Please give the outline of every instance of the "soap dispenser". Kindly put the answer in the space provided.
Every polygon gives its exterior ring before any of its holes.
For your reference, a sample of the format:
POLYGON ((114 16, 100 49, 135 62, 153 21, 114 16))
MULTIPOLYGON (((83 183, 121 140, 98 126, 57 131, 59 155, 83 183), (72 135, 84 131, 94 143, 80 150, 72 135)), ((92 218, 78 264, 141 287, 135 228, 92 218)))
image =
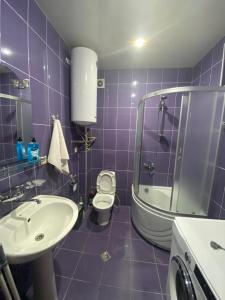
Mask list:
POLYGON ((33 137, 31 141, 28 145, 27 153, 28 157, 28 161, 33 162, 38 162, 40 158, 39 154, 40 150, 39 144, 37 143, 35 138, 33 137))
POLYGON ((17 140, 16 147, 17 159, 18 161, 26 159, 25 158, 25 149, 23 141, 21 137, 20 136, 17 140))

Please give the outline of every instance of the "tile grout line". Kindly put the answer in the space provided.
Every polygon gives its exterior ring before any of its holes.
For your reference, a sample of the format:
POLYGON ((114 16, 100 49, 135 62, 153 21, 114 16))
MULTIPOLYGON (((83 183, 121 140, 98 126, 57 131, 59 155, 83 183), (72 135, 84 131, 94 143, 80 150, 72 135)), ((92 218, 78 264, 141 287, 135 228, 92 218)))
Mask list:
MULTIPOLYGON (((63 300, 65 300, 69 289, 73 281, 74 280, 76 279, 72 276, 74 276, 80 262, 82 257, 85 252, 84 251, 88 238, 90 234, 89 230, 87 236, 85 243, 84 241, 84 244, 82 250, 80 253, 80 256, 75 267, 74 271, 73 271, 68 284, 67 288, 63 297, 63 300)), ((87 232, 83 232, 84 235, 87 232)))
POLYGON ((162 300, 163 300, 162 291, 162 287, 160 278, 159 273, 157 261, 156 262, 155 248, 153 247, 154 258, 156 263, 156 267, 157 275, 159 283, 160 290, 161 292, 161 296, 162 300))
MULTIPOLYGON (((108 238, 106 247, 106 251, 108 252, 111 238, 112 222, 110 219, 110 226, 108 238)), ((102 284, 103 276, 105 268, 105 263, 107 263, 106 261, 103 265, 103 266, 100 276, 99 282, 99 286, 102 284)), ((112 215, 111 219, 113 217, 112 215)))

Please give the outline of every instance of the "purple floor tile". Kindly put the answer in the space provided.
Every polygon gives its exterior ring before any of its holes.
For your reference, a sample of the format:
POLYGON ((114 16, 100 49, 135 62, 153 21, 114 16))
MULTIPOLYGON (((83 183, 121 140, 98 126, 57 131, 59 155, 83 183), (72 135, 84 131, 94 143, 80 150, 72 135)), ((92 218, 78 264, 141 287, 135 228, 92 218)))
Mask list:
POLYGON ((91 300, 97 300, 98 294, 98 288, 97 286, 90 283, 82 282, 75 280, 73 280, 68 290, 66 295, 65 300, 91 300))
POLYGON ((111 227, 111 223, 109 223, 109 224, 105 226, 101 226, 97 224, 93 224, 93 226, 90 232, 90 234, 101 236, 108 236, 110 235, 111 227))
POLYGON ((88 236, 87 233, 80 232, 73 230, 68 234, 68 235, 62 247, 62 248, 67 249, 69 249, 77 251, 83 251, 85 242, 86 242, 88 236))
POLYGON ((77 265, 80 255, 80 253, 73 251, 68 250, 60 249, 55 258, 54 261, 55 274, 61 276, 71 277, 77 265))
POLYGON ((127 290, 122 289, 113 287, 104 286, 100 286, 99 291, 99 293, 98 300, 118 300, 130 300, 130 292, 127 290))
POLYGON ((114 222, 112 223, 111 236, 119 238, 124 238, 124 239, 132 237, 131 236, 130 224, 128 223, 116 222, 114 222))
POLYGON ((156 264, 147 263, 141 262, 136 262, 132 261, 131 264, 131 288, 135 290, 146 291, 151 292, 160 293, 160 288, 159 281, 157 273, 156 264))
POLYGON ((106 251, 107 247, 108 239, 108 237, 104 236, 90 235, 87 240, 84 251, 86 253, 96 254, 100 254, 105 251, 106 251))
POLYGON ((64 296, 70 281, 70 279, 64 277, 56 276, 56 285, 58 297, 58 300, 62 300, 64 296))
POLYGON ((131 252, 130 245, 130 239, 123 239, 112 237, 109 242, 109 244, 108 251, 112 258, 115 259, 130 259, 131 252))
POLYGON ((99 284, 102 271, 103 267, 103 263, 99 255, 97 255, 83 254, 79 262, 74 275, 72 276, 76 279, 80 280, 97 284, 99 284))
POLYGON ((119 206, 118 208, 114 208, 113 213, 113 221, 126 222, 130 222, 130 210, 129 206, 119 206))
POLYGON ((155 259, 153 246, 144 240, 131 240, 131 259, 134 260, 148 262, 155 262, 155 259))
POLYGON ((91 230, 93 226, 93 222, 92 222, 90 217, 91 213, 91 210, 88 210, 85 214, 83 218, 84 219, 78 220, 80 221, 76 223, 76 229, 77 231, 86 232, 90 232, 90 230, 91 230))
POLYGON ((163 293, 166 293, 166 286, 167 280, 168 270, 168 266, 166 265, 158 265, 158 269, 161 285, 161 286, 163 293))
POLYGON ((130 285, 130 262, 128 261, 122 260, 112 259, 110 260, 104 264, 104 268, 102 280, 102 284, 107 285, 128 289, 130 285))
POLYGON ((157 293, 158 294, 154 293, 138 291, 132 291, 131 294, 131 300, 151 300, 149 299, 154 300, 162 300, 162 298, 161 294, 157 293))
POLYGON ((131 224, 131 239, 141 239, 142 240, 143 239, 136 229, 132 223, 131 224))
POLYGON ((155 256, 156 258, 156 262, 159 264, 169 264, 170 252, 159 248, 158 247, 154 247, 155 256))

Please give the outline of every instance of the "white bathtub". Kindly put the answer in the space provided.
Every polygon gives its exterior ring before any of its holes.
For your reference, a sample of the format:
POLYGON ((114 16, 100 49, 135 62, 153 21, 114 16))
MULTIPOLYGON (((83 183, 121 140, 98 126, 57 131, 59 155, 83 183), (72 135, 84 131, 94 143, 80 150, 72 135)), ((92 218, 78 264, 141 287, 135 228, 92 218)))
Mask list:
POLYGON ((135 194, 132 185, 132 200, 131 215, 133 223, 136 228, 144 238, 164 249, 170 249, 172 234, 172 225, 174 218, 176 214, 170 211, 170 202, 172 189, 171 187, 149 186, 141 185, 140 184, 138 198, 135 194))
POLYGON ((170 204, 172 189, 172 187, 154 186, 143 185, 139 185, 139 190, 138 197, 143 200, 146 204, 151 205, 160 209, 167 210, 171 209, 170 208, 170 204))

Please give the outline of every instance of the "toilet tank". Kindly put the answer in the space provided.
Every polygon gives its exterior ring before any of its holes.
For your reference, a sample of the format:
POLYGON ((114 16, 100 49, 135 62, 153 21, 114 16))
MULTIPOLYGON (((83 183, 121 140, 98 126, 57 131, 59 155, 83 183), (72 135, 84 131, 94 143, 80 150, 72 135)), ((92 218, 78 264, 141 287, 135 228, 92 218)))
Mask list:
POLYGON ((83 47, 77 47, 72 49, 71 58, 71 109, 71 121, 77 124, 85 126, 91 124, 96 123, 97 117, 97 54, 93 50, 83 47))

